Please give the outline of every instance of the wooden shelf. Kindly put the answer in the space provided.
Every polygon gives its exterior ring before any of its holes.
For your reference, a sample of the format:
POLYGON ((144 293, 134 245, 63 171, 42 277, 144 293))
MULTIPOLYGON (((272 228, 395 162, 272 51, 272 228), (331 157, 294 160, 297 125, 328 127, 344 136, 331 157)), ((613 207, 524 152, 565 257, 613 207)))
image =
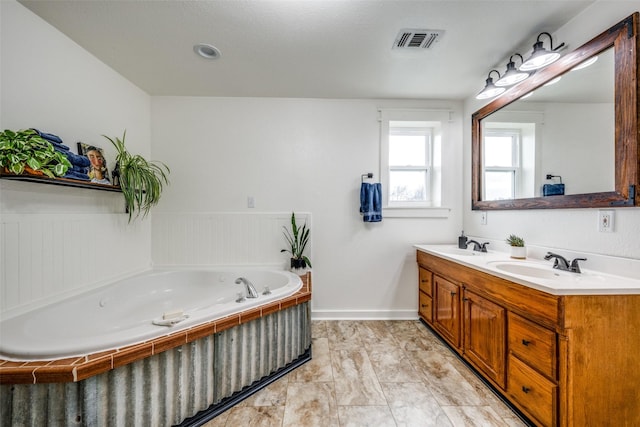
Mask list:
POLYGON ((117 186, 95 183, 93 183, 86 181, 63 178, 50 178, 45 176, 27 175, 18 175, 2 173, 0 171, 0 179, 4 179, 18 181, 34 182, 34 183, 54 185, 79 188, 115 192, 121 192, 121 188, 117 186))

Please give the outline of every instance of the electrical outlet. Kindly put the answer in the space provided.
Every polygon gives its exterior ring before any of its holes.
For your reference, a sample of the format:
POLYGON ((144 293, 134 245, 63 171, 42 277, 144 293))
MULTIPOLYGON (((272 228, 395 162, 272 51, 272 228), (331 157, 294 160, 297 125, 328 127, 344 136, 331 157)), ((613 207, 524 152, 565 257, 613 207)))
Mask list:
POLYGON ((614 222, 614 212, 616 211, 610 210, 599 210, 598 213, 598 232, 613 232, 614 222))
POLYGON ((247 199, 247 207, 250 208, 255 208, 255 198, 252 196, 248 196, 247 199))
POLYGON ((481 211, 480 214, 480 221, 482 225, 486 225, 487 223, 487 212, 485 211, 481 211))

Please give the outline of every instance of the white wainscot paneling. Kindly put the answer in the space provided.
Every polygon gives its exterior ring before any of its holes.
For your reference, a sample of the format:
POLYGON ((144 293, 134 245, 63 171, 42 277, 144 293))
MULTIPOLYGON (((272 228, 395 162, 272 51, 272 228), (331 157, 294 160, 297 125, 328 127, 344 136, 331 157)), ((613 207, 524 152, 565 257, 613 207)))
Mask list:
MULTIPOLYGON (((257 265, 286 266, 290 256, 279 251, 288 247, 283 235, 283 226, 290 230, 291 212, 242 213, 230 212, 210 212, 208 213, 154 213, 152 220, 152 261, 155 266, 206 266, 257 265)), ((311 227, 311 215, 307 213, 296 213, 297 226, 307 223, 307 227, 311 227)), ((304 253, 311 254, 311 241, 304 253)))
POLYGON ((0 310, 3 315, 13 315, 12 311, 30 309, 109 282, 151 267, 146 243, 149 238, 148 225, 141 224, 135 225, 127 224, 127 216, 120 214, 23 214, 3 214, 0 224, 0 235, 2 247, 0 261, 0 310))

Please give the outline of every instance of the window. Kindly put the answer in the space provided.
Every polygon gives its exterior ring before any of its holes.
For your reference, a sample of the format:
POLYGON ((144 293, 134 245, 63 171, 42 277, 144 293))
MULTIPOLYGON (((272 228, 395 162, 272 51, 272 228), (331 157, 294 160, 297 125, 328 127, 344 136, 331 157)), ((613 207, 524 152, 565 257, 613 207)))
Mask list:
POLYGON ((484 139, 484 157, 483 161, 484 169, 484 183, 483 187, 484 191, 483 200, 498 200, 511 199, 515 198, 520 174, 520 147, 521 135, 518 130, 508 129, 486 129, 484 139))
POLYGON ((544 113, 535 111, 499 111, 482 120, 482 171, 481 184, 483 200, 498 200, 528 198, 535 197, 541 187, 545 177, 541 175, 542 143, 542 131, 544 124, 544 113))
POLYGON ((388 205, 401 204, 409 205, 414 204, 425 205, 429 199, 429 189, 431 166, 432 129, 422 122, 389 121, 389 184, 388 205))
POLYGON ((442 123, 449 113, 417 110, 383 110, 381 116, 381 180, 383 188, 383 208, 422 208, 441 207, 441 181, 442 123))

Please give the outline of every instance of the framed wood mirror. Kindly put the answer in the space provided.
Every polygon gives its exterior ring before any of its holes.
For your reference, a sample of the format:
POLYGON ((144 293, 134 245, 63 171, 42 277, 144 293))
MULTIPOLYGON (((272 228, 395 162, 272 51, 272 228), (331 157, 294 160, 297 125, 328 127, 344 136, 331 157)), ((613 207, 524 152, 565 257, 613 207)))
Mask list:
POLYGON ((639 14, 637 12, 507 91, 472 115, 472 210, 481 210, 623 207, 640 205, 639 94, 640 74, 638 63, 638 24, 639 14), (548 84, 560 77, 567 82, 564 87, 577 86, 578 90, 559 100, 557 96, 566 89, 556 90, 548 84), (544 188, 563 188, 562 195, 543 195, 542 185, 564 177, 564 185, 544 188), (589 60, 597 57, 600 64, 588 73, 577 70, 589 60), (490 165, 499 164, 501 160, 485 161, 493 153, 499 153, 511 167, 490 165), (499 138, 485 144, 490 136, 504 137, 505 145, 500 146, 499 138), (525 101, 524 97, 532 93, 539 98, 535 102, 525 101), (593 74, 598 83, 587 81, 587 74, 593 74), (569 112, 559 109, 560 105, 570 108, 569 112), (503 183, 493 187, 492 182, 503 183))

